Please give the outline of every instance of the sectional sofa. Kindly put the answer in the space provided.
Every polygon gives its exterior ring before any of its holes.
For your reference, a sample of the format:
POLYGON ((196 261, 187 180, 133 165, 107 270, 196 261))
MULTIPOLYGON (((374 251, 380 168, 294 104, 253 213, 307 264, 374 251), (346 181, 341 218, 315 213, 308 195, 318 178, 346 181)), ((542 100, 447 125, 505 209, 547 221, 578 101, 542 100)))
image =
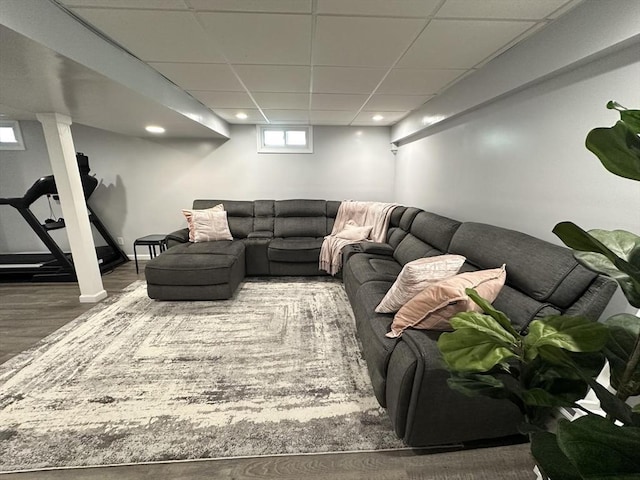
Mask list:
MULTIPOLYGON (((407 263, 419 258, 450 253, 467 257, 461 272, 507 266, 507 282, 493 303, 523 329, 534 319, 554 314, 582 315, 597 321, 617 287, 616 283, 579 265, 569 250, 519 232, 476 222, 461 222, 413 207, 397 206, 392 213, 386 243, 363 242, 344 247, 342 277, 355 317, 358 334, 377 400, 387 411, 396 434, 409 446, 426 446, 468 442, 514 435, 522 419, 518 410, 510 402, 485 398, 470 398, 448 388, 446 381, 449 375, 442 362, 436 342, 441 332, 407 329, 400 338, 387 338, 394 315, 376 313, 375 309, 407 263)), ((192 208, 201 209, 224 203, 233 240, 198 243, 189 243, 187 229, 177 231, 168 236, 168 250, 148 263, 146 269, 149 296, 158 299, 205 299, 228 298, 245 275, 320 275, 318 259, 323 237, 331 232, 340 202, 319 200, 269 200, 247 201, 196 200, 192 208)))

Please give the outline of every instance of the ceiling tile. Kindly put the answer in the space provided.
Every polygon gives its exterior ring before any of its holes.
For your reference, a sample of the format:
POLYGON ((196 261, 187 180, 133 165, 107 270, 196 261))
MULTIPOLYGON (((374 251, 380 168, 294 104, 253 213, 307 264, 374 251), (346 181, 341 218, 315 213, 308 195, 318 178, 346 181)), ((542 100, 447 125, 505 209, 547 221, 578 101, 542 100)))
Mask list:
POLYGON ((318 16, 314 44, 313 65, 354 66, 391 66, 410 44, 423 26, 424 21, 417 19, 380 18, 364 17, 340 17, 318 16))
POLYGON ((312 13, 312 0, 188 0, 191 7, 199 11, 231 11, 254 12, 300 13, 312 13))
POLYGON ((220 63, 225 61, 190 12, 149 10, 77 8, 73 11, 144 61, 191 62, 205 62, 220 63))
POLYGON ((149 65, 164 75, 179 86, 185 90, 232 91, 244 91, 244 89, 233 73, 229 65, 217 64, 179 63, 156 63, 150 62, 149 65))
POLYGON ((263 65, 235 65, 234 69, 251 92, 257 92, 308 93, 310 81, 310 67, 306 66, 285 66, 263 65))
POLYGON ((384 118, 381 120, 373 120, 373 112, 362 112, 353 120, 352 125, 376 125, 378 126, 391 125, 395 123, 401 119, 409 113, 408 111, 404 111, 400 112, 383 112, 382 114, 384 118))
POLYGON ((315 125, 348 125, 357 114, 357 110, 349 111, 336 111, 314 110, 310 110, 310 122, 315 125))
POLYGON ((267 109, 268 110, 263 110, 270 122, 285 123, 302 123, 306 124, 309 123, 309 114, 308 110, 289 110, 275 109, 271 110, 267 109))
POLYGON ((313 79, 313 91, 319 93, 371 93, 375 88, 383 77, 387 70, 386 68, 360 68, 338 67, 315 66, 312 73, 313 79))
POLYGON ((255 105, 247 93, 243 92, 235 92, 223 91, 219 92, 215 91, 198 91, 192 90, 187 93, 189 93, 208 107, 212 109, 221 108, 235 108, 239 109, 246 108, 255 108, 255 105))
POLYGON ((317 0, 317 13, 324 14, 359 15, 393 17, 425 17, 432 14, 440 3, 440 0, 317 0))
POLYGON ((369 95, 347 94, 317 94, 313 93, 311 101, 311 109, 316 110, 359 110, 366 101, 369 95))
POLYGON ((473 20, 433 20, 422 33, 400 61, 397 66, 417 68, 471 68, 534 25, 532 22, 487 21, 473 20))
POLYGON ((381 94, 415 95, 432 95, 437 93, 446 85, 467 71, 459 69, 444 70, 432 69, 413 69, 395 68, 390 72, 376 92, 376 93, 381 94))
POLYGON ((460 18, 529 19, 543 19, 565 4, 567 0, 484 0, 480 1, 476 0, 448 0, 437 13, 436 17, 460 18))
POLYGON ((374 94, 363 108, 364 111, 378 111, 382 112, 389 111, 408 111, 416 109, 425 103, 429 99, 433 96, 415 95, 386 95, 374 94))
POLYGON ((307 110, 309 107, 309 94, 305 93, 265 93, 260 92, 252 94, 261 109, 275 109, 298 110, 307 110))
POLYGON ((255 109, 242 109, 241 111, 247 115, 247 118, 243 120, 237 118, 236 115, 238 113, 238 109, 214 109, 214 113, 215 113, 230 123, 243 124, 256 124, 267 123, 264 118, 261 114, 259 110, 255 109))
POLYGON ((188 10, 183 0, 137 0, 133 2, 130 0, 59 0, 60 2, 69 7, 94 7, 117 8, 155 9, 188 10))
POLYGON ((229 62, 236 64, 255 64, 308 65, 310 60, 311 40, 311 15, 254 14, 250 13, 197 13, 198 17, 202 22, 210 35, 218 44, 229 62))

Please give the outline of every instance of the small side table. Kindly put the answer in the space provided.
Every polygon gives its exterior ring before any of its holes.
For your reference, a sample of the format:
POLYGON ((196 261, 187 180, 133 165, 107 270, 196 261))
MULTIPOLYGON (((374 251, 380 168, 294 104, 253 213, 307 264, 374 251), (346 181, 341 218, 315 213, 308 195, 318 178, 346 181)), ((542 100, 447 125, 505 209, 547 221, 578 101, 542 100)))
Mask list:
POLYGON ((167 246, 166 237, 165 235, 156 234, 152 234, 139 238, 135 240, 133 246, 136 269, 137 275, 139 272, 138 262, 136 248, 138 246, 148 246, 150 258, 155 258, 158 254, 156 251, 156 246, 159 247, 159 254, 165 251, 167 246))

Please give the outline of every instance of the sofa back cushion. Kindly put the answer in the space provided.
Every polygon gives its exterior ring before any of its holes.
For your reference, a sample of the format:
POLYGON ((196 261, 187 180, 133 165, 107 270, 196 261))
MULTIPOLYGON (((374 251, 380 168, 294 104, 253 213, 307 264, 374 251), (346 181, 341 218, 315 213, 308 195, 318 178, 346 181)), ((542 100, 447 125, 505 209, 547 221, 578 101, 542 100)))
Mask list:
POLYGON ((455 232, 461 223, 446 217, 423 211, 418 211, 414 217, 407 234, 399 243, 394 252, 394 258, 402 265, 419 258, 440 255, 446 252, 452 237, 455 232))
POLYGON ((563 310, 571 306, 587 289, 596 278, 597 274, 579 265, 570 250, 520 232, 480 223, 466 222, 459 227, 454 235, 449 248, 449 252, 465 256, 470 263, 480 268, 492 268, 507 263, 507 285, 523 293, 527 296, 543 305, 563 310))
POLYGON ((245 238, 253 231, 254 225, 254 201, 248 201, 212 200, 206 199, 198 199, 193 202, 193 209, 206 209, 222 203, 227 214, 227 221, 233 238, 245 238))
POLYGON ((328 234, 327 227, 327 208, 325 200, 283 200, 275 202, 274 237, 322 237, 328 234))
POLYGON ((275 207, 275 200, 256 200, 254 203, 254 231, 266 231, 273 232, 274 227, 275 207))

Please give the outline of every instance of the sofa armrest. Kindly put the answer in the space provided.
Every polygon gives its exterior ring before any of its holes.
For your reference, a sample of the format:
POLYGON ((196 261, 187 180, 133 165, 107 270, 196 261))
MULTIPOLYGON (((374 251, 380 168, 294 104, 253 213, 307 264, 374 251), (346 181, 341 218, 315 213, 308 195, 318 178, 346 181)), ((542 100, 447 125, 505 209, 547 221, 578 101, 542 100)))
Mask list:
POLYGON ((393 255, 394 249, 389 244, 374 242, 358 242, 360 243, 348 244, 341 250, 342 256, 342 265, 344 266, 351 256, 357 253, 367 253, 376 255, 389 256, 389 257, 393 255))
POLYGON ((263 231, 255 231, 248 234, 247 238, 265 238, 270 239, 268 238, 273 238, 273 232, 265 230, 263 231))
POLYGON ((524 421, 522 415, 514 404, 504 399, 497 400, 482 396, 470 397, 450 388, 447 381, 450 376, 437 345, 437 340, 442 332, 407 329, 394 349, 389 359, 387 370, 386 403, 390 419, 397 435, 403 439, 407 445, 417 447, 460 443, 518 435, 518 426, 524 421))
POLYGON ((372 254, 389 256, 393 256, 394 248, 390 245, 386 243, 372 242, 363 242, 359 244, 361 245, 362 252, 372 254))
POLYGON ((174 246, 180 244, 189 242, 189 231, 187 227, 182 229, 178 230, 171 233, 166 236, 167 248, 170 248, 174 246))

